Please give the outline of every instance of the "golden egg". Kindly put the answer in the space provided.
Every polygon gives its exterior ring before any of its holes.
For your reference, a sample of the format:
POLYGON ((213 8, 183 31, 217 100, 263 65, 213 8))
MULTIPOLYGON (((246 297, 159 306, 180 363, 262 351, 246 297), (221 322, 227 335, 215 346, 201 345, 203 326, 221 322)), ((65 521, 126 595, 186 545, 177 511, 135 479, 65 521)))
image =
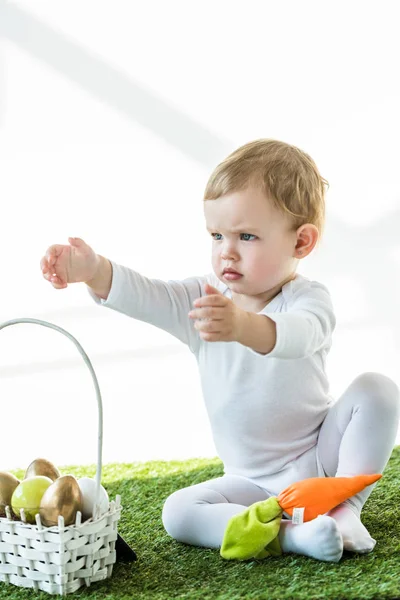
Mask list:
POLYGON ((43 458, 37 458, 30 464, 25 474, 25 479, 34 476, 44 476, 49 477, 53 481, 60 477, 60 473, 56 467, 49 461, 43 458))
POLYGON ((82 512, 83 501, 80 488, 75 477, 71 475, 61 476, 53 482, 45 492, 40 503, 40 515, 42 523, 46 526, 53 526, 58 524, 58 517, 63 515, 65 525, 70 525, 75 522, 77 510, 82 512))
POLYGON ((19 485, 20 481, 12 474, 7 472, 0 472, 0 517, 6 516, 5 509, 6 506, 11 506, 11 498, 15 489, 19 485))

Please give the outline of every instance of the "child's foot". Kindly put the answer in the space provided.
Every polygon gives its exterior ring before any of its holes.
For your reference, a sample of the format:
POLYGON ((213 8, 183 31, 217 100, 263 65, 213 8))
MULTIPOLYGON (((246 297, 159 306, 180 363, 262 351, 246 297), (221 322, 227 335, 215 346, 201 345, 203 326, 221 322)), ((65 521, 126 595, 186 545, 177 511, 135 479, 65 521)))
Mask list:
POLYGON ((360 553, 367 553, 372 551, 376 544, 376 540, 371 537, 368 531, 362 523, 360 519, 347 504, 343 503, 326 513, 335 520, 342 536, 344 549, 348 551, 360 553))
POLYGON ((290 521, 282 521, 279 535, 279 539, 281 546, 283 552, 291 552, 311 557, 318 560, 327 561, 338 562, 342 556, 343 550, 343 541, 336 522, 334 519, 328 516, 320 516, 313 520, 299 525, 294 524, 290 521))

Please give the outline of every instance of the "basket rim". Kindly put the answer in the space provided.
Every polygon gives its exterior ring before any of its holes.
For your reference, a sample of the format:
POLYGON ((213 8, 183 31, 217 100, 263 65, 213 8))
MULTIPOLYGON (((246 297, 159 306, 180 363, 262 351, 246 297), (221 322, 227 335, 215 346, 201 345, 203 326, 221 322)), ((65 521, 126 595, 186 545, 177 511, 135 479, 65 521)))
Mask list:
POLYGON ((51 533, 61 533, 67 530, 74 530, 78 531, 89 524, 95 524, 106 517, 110 516, 122 510, 121 500, 121 496, 117 494, 114 500, 109 500, 108 510, 95 518, 93 516, 77 524, 76 522, 69 525, 59 526, 61 525, 48 526, 33 524, 16 519, 16 520, 5 517, 0 517, 0 524, 6 524, 10 525, 10 528, 16 526, 19 528, 31 531, 35 531, 39 534, 45 531, 51 533))

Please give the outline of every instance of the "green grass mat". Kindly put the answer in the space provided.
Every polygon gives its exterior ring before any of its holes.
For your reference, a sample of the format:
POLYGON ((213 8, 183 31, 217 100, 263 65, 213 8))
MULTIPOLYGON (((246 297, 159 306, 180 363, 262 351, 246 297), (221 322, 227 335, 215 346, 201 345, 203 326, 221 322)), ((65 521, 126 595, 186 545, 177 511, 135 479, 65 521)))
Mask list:
MULTIPOLYGON (((228 600, 246 599, 250 600, 323 599, 345 600, 400 598, 400 447, 396 447, 382 479, 378 482, 363 511, 363 522, 377 541, 374 551, 367 555, 345 554, 339 564, 325 563, 297 555, 288 555, 263 561, 233 562, 223 561, 218 551, 185 546, 174 541, 164 532, 161 520, 162 505, 166 497, 175 490, 222 474, 221 463, 215 459, 198 459, 179 462, 158 462, 106 465, 103 470, 102 482, 113 499, 117 493, 122 495, 123 510, 118 531, 138 553, 138 561, 130 564, 116 563, 110 579, 79 590, 68 598, 87 598, 93 600, 170 600, 175 599, 228 600)), ((0 600, 49 600, 50 595, 0 583, 0 600)), ((61 467, 62 474, 71 473, 78 477, 85 475, 94 476, 95 467, 61 467)))

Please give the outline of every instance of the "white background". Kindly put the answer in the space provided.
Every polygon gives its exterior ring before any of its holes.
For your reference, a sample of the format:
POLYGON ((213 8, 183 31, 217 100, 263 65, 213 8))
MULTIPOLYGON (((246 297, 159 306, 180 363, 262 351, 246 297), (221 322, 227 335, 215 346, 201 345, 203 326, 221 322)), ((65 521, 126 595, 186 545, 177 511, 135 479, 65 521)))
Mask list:
MULTIPOLYGON (((202 210, 202 195, 210 170, 235 147, 258 137, 273 137, 300 146, 314 158, 329 184, 326 234, 320 249, 301 264, 300 273, 327 284, 333 297, 338 323, 328 365, 332 393, 337 397, 361 371, 380 371, 400 382, 400 286, 399 85, 398 68, 399 44, 396 2, 242 1, 27 0, 15 2, 0 0, 0 89, 1 321, 19 317, 43 318, 65 328, 78 339, 94 363, 104 402, 104 462, 216 455, 202 402, 196 362, 185 346, 164 332, 93 304, 82 284, 58 292, 40 277, 39 260, 51 243, 66 243, 68 236, 81 236, 100 253, 154 278, 177 279, 210 271, 210 243, 205 231, 202 210)), ((0 469, 26 465, 38 455, 62 464, 95 462, 97 429, 96 402, 90 375, 72 343, 53 331, 31 325, 18 325, 0 331, 0 469)))

